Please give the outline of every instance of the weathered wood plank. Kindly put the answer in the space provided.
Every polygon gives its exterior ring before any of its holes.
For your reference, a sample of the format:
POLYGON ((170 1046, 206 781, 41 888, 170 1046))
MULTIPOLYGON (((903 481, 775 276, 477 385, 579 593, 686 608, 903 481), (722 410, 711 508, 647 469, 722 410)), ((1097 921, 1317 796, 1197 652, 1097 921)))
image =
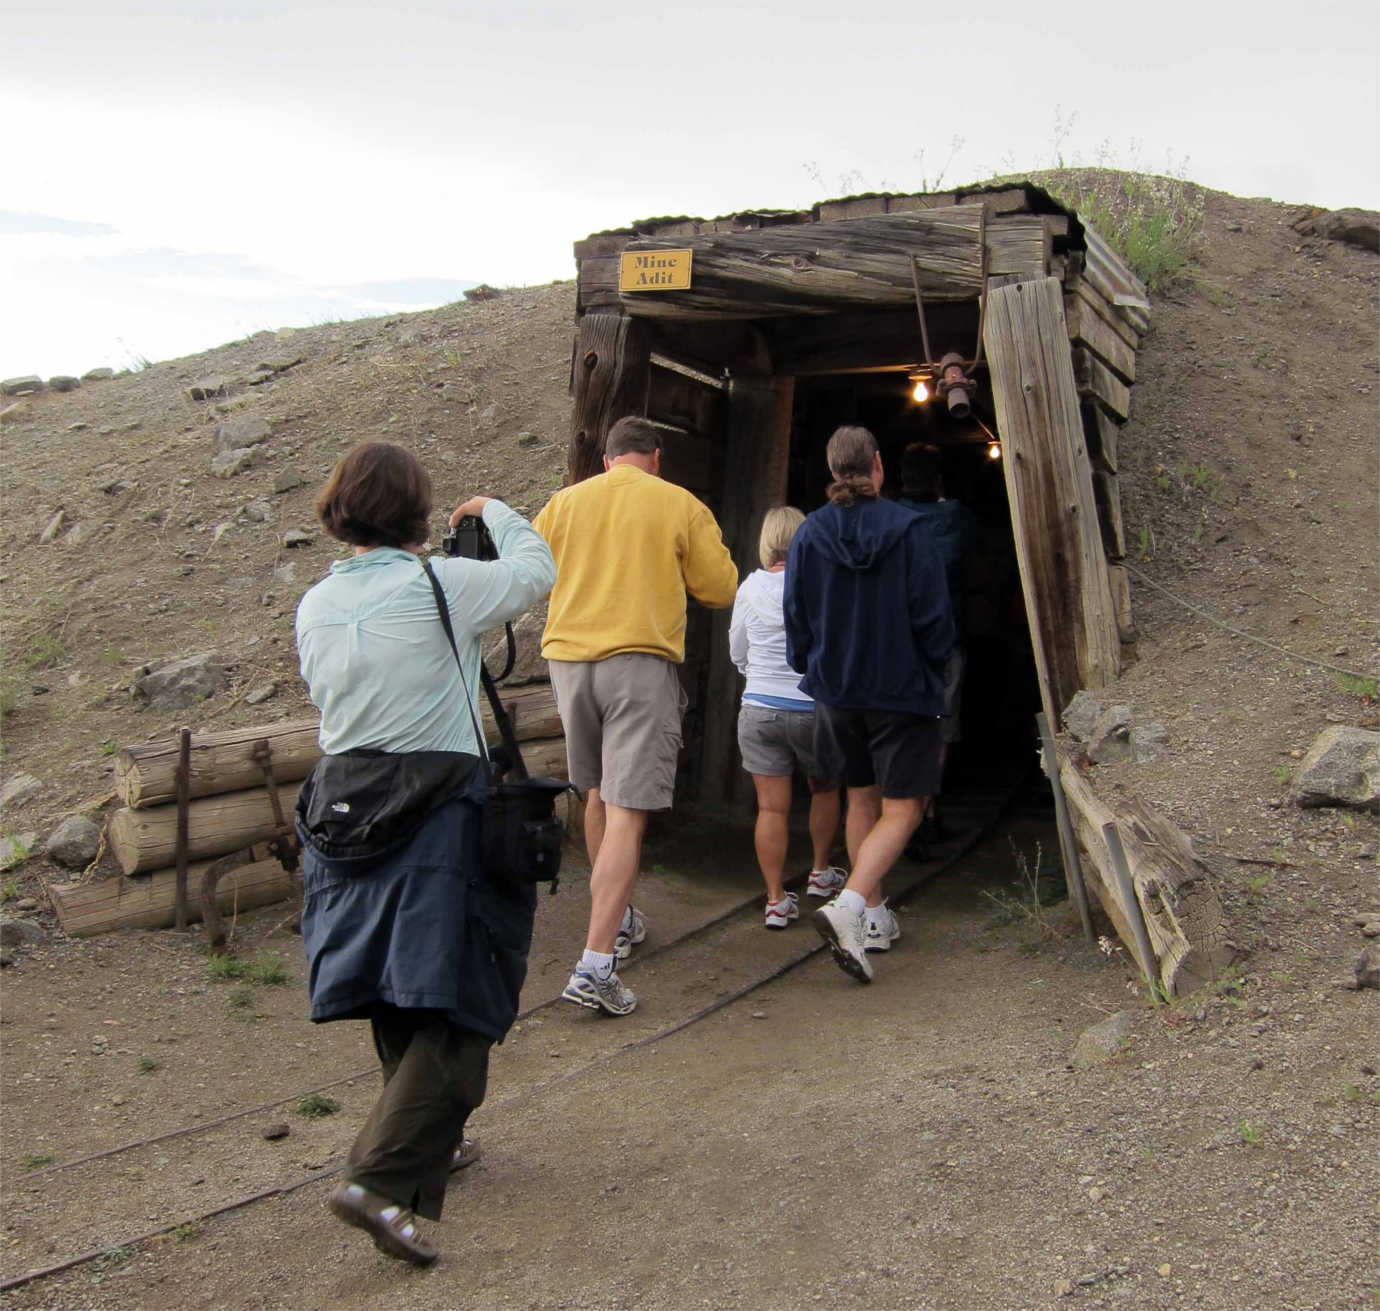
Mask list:
POLYGON ((1114 474, 1118 471, 1119 424, 1094 400, 1085 400, 1081 406, 1085 436, 1094 467, 1114 474))
POLYGON ((1124 564, 1108 563, 1108 575, 1119 638, 1123 644, 1129 644, 1135 641, 1137 636, 1132 610, 1128 571, 1124 564))
POLYGON ((1116 474, 1093 468, 1092 473, 1093 486, 1104 550, 1109 562, 1122 560, 1125 556, 1125 535, 1118 478, 1116 474))
POLYGON ((1136 352, 1109 323, 1096 313, 1085 299, 1071 294, 1065 296, 1065 310, 1070 340, 1091 350, 1123 381, 1128 384, 1135 382, 1136 352))
POLYGON ((649 368, 649 341, 646 325, 620 314, 588 312, 580 321, 576 355, 573 418, 568 450, 569 479, 574 483, 602 471, 603 451, 608 429, 617 419, 629 414, 644 415, 649 368))
POLYGON ((1069 297, 1075 296, 1086 303, 1091 310, 1118 335, 1126 346, 1138 352, 1142 336, 1090 282, 1080 273, 1066 281, 1066 308, 1069 297))
POLYGON ((1077 387, 1080 395, 1094 397, 1119 419, 1124 420, 1129 417, 1130 405, 1130 389, 1099 359, 1084 346, 1073 347, 1072 358, 1077 387))
POLYGON ((1052 724, 1077 689, 1105 687, 1118 673, 1120 656, 1078 399, 1069 353, 1060 282, 1049 278, 989 289, 984 333, 1018 559, 1045 712, 1052 724))
POLYGON ((1169 995, 1184 995, 1220 976, 1237 954, 1228 938, 1224 912, 1209 874, 1196 857, 1190 841, 1170 819, 1119 785, 1104 800, 1064 748, 1060 750, 1060 777, 1080 841, 1089 858, 1084 867, 1097 894, 1123 941, 1133 948, 1132 908, 1122 904, 1102 829, 1107 822, 1116 824, 1133 878, 1134 893, 1158 964, 1158 982, 1169 995))
MULTIPOLYGON (((116 877, 84 883, 51 885, 50 894, 61 928, 69 937, 84 937, 121 929, 159 929, 173 926, 176 876, 173 870, 164 870, 139 879, 116 877)), ((275 859, 237 865, 218 880, 217 907, 224 916, 285 900, 293 894, 292 878, 275 859)), ((208 867, 215 862, 207 861, 189 868, 189 887, 198 888, 208 867)), ((195 895, 188 899, 187 921, 198 922, 202 915, 199 899, 195 895)))
POLYGON ((1048 263, 1051 253, 1050 236, 1042 216, 1017 215, 994 220, 986 226, 989 275, 1017 275, 1024 278, 1043 277, 1048 271, 1048 263))
MULTIPOLYGON (((910 259, 917 259, 922 291, 928 299, 970 299, 979 291, 982 260, 977 241, 982 217, 980 206, 953 206, 943 210, 860 219, 842 223, 772 227, 761 231, 712 234, 679 241, 642 238, 628 246, 631 251, 685 247, 694 251, 691 289, 623 295, 622 304, 629 315, 677 317, 682 310, 711 311, 755 318, 777 314, 825 313, 856 306, 901 306, 914 301, 910 259)), ((582 274, 582 294, 600 292, 617 273, 611 266, 589 262, 582 274)), ((1029 233, 1013 232, 1004 239, 1003 260, 1029 260, 1029 233)))

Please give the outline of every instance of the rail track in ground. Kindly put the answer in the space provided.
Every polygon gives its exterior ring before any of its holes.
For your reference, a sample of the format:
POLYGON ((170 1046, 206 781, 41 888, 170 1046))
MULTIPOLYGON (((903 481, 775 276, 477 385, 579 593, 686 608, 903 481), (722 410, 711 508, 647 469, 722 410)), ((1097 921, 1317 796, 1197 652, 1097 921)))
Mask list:
MULTIPOLYGON (((243 1172, 257 1171, 247 1146, 261 1138, 244 1134, 244 1121, 307 1097, 375 1080, 377 1067, 373 1065, 286 1096, 34 1170, 7 1199, 7 1211, 44 1237, 49 1253, 59 1232, 72 1255, 0 1279, 0 1292, 22 1288, 170 1234, 185 1232, 217 1217, 297 1191, 339 1173, 352 1131, 344 1116, 316 1145, 322 1160, 303 1163, 301 1174, 269 1183, 267 1176, 281 1172, 281 1162, 263 1163, 255 1180, 233 1175, 215 1199, 196 1196, 209 1177, 204 1163, 209 1156, 236 1161, 243 1172), (128 1216, 148 1204, 177 1215, 138 1229, 129 1224, 128 1216), (27 1207, 18 1193, 34 1199, 27 1207)), ((617 1020, 561 1004, 556 995, 520 1013, 510 1040, 494 1052, 503 1085, 519 1089, 483 1108, 483 1115, 519 1112, 549 1091, 696 1025, 828 951, 823 941, 804 923, 791 933, 763 934, 760 927, 761 893, 756 891, 665 942, 640 949, 619 971, 634 980, 656 978, 658 983, 644 992, 658 1001, 617 1020), (579 1043, 578 1058, 553 1076, 547 1057, 552 1040, 579 1043), (669 1005, 666 995, 674 985, 680 995, 669 1005)), ((957 866, 979 844, 998 830, 1020 784, 958 793, 946 800, 946 813, 958 834, 921 861, 902 860, 887 880, 890 904, 901 907, 934 879, 957 866)))

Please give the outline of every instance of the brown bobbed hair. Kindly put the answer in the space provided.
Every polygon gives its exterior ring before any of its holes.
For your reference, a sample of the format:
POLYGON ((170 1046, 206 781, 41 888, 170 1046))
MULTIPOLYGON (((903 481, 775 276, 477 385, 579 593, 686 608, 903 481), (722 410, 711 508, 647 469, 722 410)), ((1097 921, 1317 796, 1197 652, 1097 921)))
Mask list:
POLYGON ((650 455, 661 450, 663 444, 660 430, 649 420, 635 416, 626 416, 617 421, 611 428, 606 439, 604 455, 610 461, 626 454, 650 455))
POLYGON ((871 479, 874 460, 878 452, 877 440, 867 428, 856 425, 844 425, 835 430, 828 443, 826 454, 828 466, 835 480, 826 490, 830 502, 846 508, 860 499, 875 499, 877 494, 871 479))
POLYGON ((345 543, 367 547, 404 547, 420 545, 427 539, 432 500, 431 479, 414 454, 392 443, 372 441, 358 444, 338 461, 315 502, 316 513, 328 533, 345 543))

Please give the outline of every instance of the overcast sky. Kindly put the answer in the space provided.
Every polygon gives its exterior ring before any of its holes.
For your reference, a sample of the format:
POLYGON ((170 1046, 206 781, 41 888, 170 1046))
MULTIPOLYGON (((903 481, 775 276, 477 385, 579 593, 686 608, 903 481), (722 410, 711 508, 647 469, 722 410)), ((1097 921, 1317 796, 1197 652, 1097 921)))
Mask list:
POLYGON ((1214 188, 1295 203, 1380 208, 1380 7, 1372 0, 1066 6, 993 0, 970 11, 881 0, 703 1, 685 7, 600 0, 568 5, 457 0, 125 0, 5 0, 0 119, 6 126, 0 177, 0 376, 82 371, 188 354, 255 331, 442 304, 476 281, 517 285, 573 276, 572 241, 650 215, 800 206, 846 191, 952 185, 1065 160, 1177 171, 1214 188))

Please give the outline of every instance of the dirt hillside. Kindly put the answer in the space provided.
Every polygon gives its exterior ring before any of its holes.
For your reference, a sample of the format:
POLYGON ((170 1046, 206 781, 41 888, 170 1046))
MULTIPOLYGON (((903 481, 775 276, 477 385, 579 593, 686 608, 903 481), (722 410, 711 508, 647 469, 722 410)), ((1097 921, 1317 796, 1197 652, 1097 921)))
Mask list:
MULTIPOLYGON (((1380 907, 1375 816, 1295 805, 1288 786, 1298 758, 1329 723, 1377 727, 1380 597, 1377 569, 1377 255, 1297 231, 1298 208, 1207 193, 1190 276, 1157 297, 1119 453, 1138 641, 1115 696, 1167 729, 1169 752, 1156 762, 1098 767, 1173 816, 1215 873, 1241 963, 1220 986, 1164 1010, 1152 1010, 1122 952, 1105 962, 1067 936, 1027 938, 989 925, 978 891, 1011 883, 1006 845, 977 852, 975 874, 925 892, 875 988, 860 991, 819 960, 638 1063, 614 1048, 528 1113, 518 1096, 592 1041, 577 1017, 551 1016, 502 1049, 484 1131, 493 1146, 438 1231, 447 1258, 427 1277, 401 1273, 323 1217, 315 1186, 1 1296, 17 1306, 378 1306, 486 1307, 917 1306, 1365 1307, 1377 1299, 1380 993, 1339 988, 1365 943, 1356 920, 1380 907), (1075 1072, 1069 1056, 1080 1028, 1124 1007, 1136 1012, 1134 1037, 1108 1066, 1075 1072)), ((167 736, 182 718, 141 707, 130 688, 142 665, 182 654, 219 652, 234 676, 190 721, 214 729, 309 712, 291 640, 296 601, 338 553, 311 516, 313 494, 340 452, 367 435, 411 443, 433 471, 439 508, 484 491, 534 514, 563 476, 574 286, 567 282, 407 316, 261 335, 199 355, 22 401, 0 428, 0 693, 4 738, 0 783, 31 773, 41 786, 0 813, 4 836, 31 835, 35 853, 3 875, 2 897, 50 935, 18 950, 1 977, 3 1279, 168 1218, 158 1172, 183 1168, 173 1152, 89 1184, 47 1185, 45 1166, 369 1069, 368 1051, 350 1025, 307 1031, 300 989, 258 989, 258 1028, 226 1022, 194 936, 131 933, 69 943, 47 911, 47 884, 72 877, 42 854, 42 842, 67 813, 102 813, 118 746, 167 736), (249 467, 225 479, 211 474, 217 425, 256 418, 268 424, 249 467), (224 394, 193 401, 187 389, 218 378, 224 394)), ((707 910, 753 882, 742 832, 712 851, 666 847, 663 916, 707 910)), ((540 922, 528 1005, 558 991, 582 913, 579 872, 540 922)), ((228 1171, 260 1185, 261 1115, 247 1133, 187 1161, 172 1215, 193 1213, 196 1190, 228 1171)), ((368 1102, 360 1091, 342 1116, 293 1122, 294 1165, 320 1168, 335 1159, 368 1102)), ((244 922, 242 951, 271 950, 299 982, 297 948, 272 909, 244 922)), ((700 960, 690 978, 716 996, 718 966, 700 960)), ((693 986, 648 965, 648 989, 693 986)), ((1049 843, 1047 814, 1016 834, 1049 843)))

